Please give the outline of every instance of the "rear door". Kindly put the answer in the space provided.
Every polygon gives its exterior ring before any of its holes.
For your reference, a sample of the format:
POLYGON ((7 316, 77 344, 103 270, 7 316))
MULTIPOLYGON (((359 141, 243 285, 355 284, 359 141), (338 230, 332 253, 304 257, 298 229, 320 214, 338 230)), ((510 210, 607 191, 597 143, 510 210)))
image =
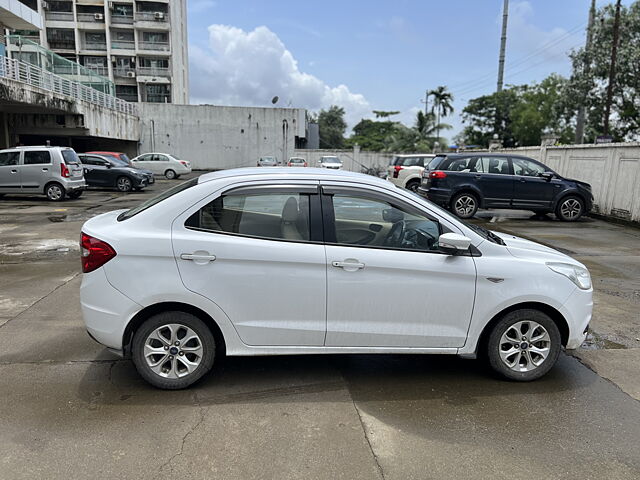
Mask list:
POLYGON ((0 192, 4 193, 21 192, 21 183, 19 163, 20 163, 20 151, 0 152, 0 192))
POLYGON ((512 174, 510 163, 508 157, 494 157, 488 155, 474 158, 475 162, 471 167, 470 173, 473 177, 484 198, 484 206, 490 208, 509 207, 513 198, 514 186, 514 178, 512 174))
POLYGON ((47 150, 25 150, 23 154, 23 163, 20 167, 19 165, 23 192, 42 192, 47 181, 51 179, 54 174, 53 170, 52 155, 51 151, 47 150))
POLYGON ((548 170, 545 166, 536 162, 526 159, 514 157, 512 161, 514 172, 515 183, 513 201, 513 206, 526 209, 550 209, 556 192, 560 190, 561 184, 561 180, 555 179, 548 180, 539 176, 543 173, 548 170))

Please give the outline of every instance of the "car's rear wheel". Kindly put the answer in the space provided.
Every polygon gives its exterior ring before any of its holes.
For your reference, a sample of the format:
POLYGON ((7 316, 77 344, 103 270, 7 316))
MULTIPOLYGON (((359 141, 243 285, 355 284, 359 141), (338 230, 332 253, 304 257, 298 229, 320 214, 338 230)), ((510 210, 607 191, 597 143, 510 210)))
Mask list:
POLYGON ((492 369, 507 379, 521 381, 530 381, 541 377, 547 373, 557 361, 561 348, 561 337, 558 327, 550 317, 541 311, 532 309, 522 309, 510 312, 503 317, 494 327, 489 336, 486 346, 486 356, 492 369))
POLYGON ((45 188, 45 193, 48 199, 52 201, 63 201, 66 195, 66 192, 63 186, 56 182, 53 182, 48 184, 45 188))
POLYGON ((171 169, 169 169, 165 171, 165 177, 170 180, 177 178, 177 176, 175 171, 171 169))
POLYGON ((580 198, 576 196, 569 196, 562 199, 558 204, 556 210, 556 215, 560 220, 569 222, 578 220, 584 213, 585 208, 584 205, 584 201, 580 198))
POLYGON ((472 218, 475 214, 479 206, 478 198, 474 194, 467 192, 459 193, 452 199, 451 204, 452 211, 460 218, 465 219, 472 218))
POLYGON ((212 332, 202 320, 188 313, 177 311, 159 313, 151 317, 142 324, 133 337, 132 348, 132 358, 137 370, 146 381, 157 388, 173 390, 185 388, 191 385, 203 377, 212 368, 215 357, 215 341, 212 332))
POLYGON ((125 176, 122 176, 117 178, 116 183, 116 187, 118 191, 123 192, 130 192, 133 188, 133 184, 130 178, 125 176))
POLYGON ((407 183, 406 188, 407 189, 414 192, 417 192, 420 182, 419 180, 412 180, 407 183))

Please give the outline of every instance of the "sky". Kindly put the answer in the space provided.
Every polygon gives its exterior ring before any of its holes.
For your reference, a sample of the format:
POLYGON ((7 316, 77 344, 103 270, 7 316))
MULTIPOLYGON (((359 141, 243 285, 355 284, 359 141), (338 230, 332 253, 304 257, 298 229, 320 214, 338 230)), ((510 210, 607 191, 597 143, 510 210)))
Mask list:
MULTIPOLYGON (((335 104, 345 108, 347 122, 350 128, 362 118, 374 118, 372 110, 401 111, 393 119, 412 126, 418 110, 424 108, 425 91, 445 84, 453 94, 455 113, 445 120, 455 127, 447 133, 450 138, 462 130, 460 113, 469 100, 496 90, 503 0, 344 0, 298 1, 282 0, 188 0, 188 18, 190 85, 191 104, 271 106, 273 97, 278 96, 277 107, 301 107, 315 112, 335 104)), ((522 84, 541 80, 551 73, 570 75, 569 51, 584 44, 590 0, 510 0, 504 84, 522 84)), ((597 0, 597 6, 607 4, 608 0, 597 0)))

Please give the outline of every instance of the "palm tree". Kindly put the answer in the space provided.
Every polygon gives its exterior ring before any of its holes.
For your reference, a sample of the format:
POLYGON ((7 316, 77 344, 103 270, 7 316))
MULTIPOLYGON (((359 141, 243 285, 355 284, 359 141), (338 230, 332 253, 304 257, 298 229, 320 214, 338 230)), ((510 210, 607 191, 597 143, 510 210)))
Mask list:
POLYGON ((437 116, 436 127, 437 127, 436 136, 436 145, 439 145, 440 119, 441 115, 445 117, 453 112, 454 110, 452 103, 454 98, 451 92, 449 92, 446 86, 440 86, 435 89, 428 92, 428 95, 434 96, 434 104, 432 108, 432 115, 435 112, 437 116))

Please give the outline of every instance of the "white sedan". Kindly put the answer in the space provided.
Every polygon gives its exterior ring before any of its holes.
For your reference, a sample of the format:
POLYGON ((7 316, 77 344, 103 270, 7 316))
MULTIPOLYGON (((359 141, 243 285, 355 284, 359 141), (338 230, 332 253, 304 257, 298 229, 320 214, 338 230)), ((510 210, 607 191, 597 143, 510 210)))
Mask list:
POLYGON ((179 159, 172 155, 164 153, 147 153, 137 156, 131 160, 133 166, 150 170, 157 175, 163 175, 168 179, 177 179, 181 175, 191 173, 191 165, 189 161, 179 159))
POLYGON ((88 334, 116 353, 130 355, 141 376, 158 388, 184 389, 210 371, 217 355, 258 355, 338 353, 405 353, 482 355, 497 372, 509 379, 527 381, 541 377, 554 365, 562 348, 575 349, 584 341, 592 310, 592 289, 589 271, 577 261, 546 246, 465 223, 436 206, 381 179, 360 174, 326 169, 231 169, 207 174, 176 186, 134 208, 102 214, 84 223, 81 237, 83 272, 81 303, 88 334))

